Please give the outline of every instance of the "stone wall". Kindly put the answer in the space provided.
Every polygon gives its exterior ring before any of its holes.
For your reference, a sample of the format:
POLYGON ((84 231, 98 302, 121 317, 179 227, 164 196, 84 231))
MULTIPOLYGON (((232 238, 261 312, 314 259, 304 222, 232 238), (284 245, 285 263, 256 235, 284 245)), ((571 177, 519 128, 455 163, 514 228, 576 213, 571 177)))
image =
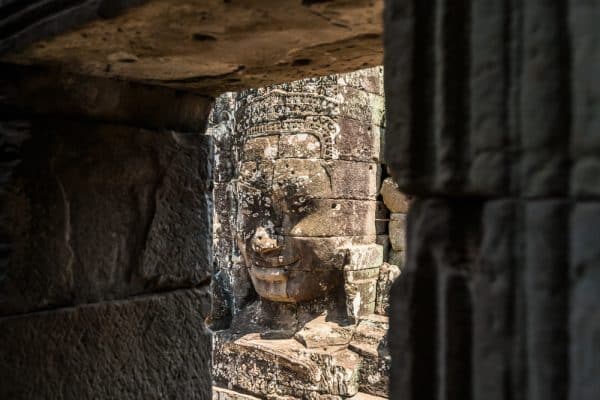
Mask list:
POLYGON ((524 1, 463 2, 443 1, 434 3, 388 0, 386 6, 386 93, 388 125, 386 136, 387 160, 400 189, 416 197, 409 214, 407 265, 392 294, 391 344, 393 361, 392 397, 399 399, 600 399, 600 346, 600 295, 598 165, 599 85, 595 75, 600 66, 600 35, 596 22, 600 14, 598 2, 524 1))
MULTIPOLYGON (((123 114, 122 107, 137 101, 140 110, 148 99, 138 95, 152 89, 93 79, 78 87, 79 93, 67 92, 88 103, 71 102, 80 108, 64 107, 65 116, 45 116, 42 106, 53 108, 39 92, 41 109, 17 100, 28 92, 4 87, 14 97, 3 96, 0 138, 2 144, 2 226, 0 267, 0 398, 93 399, 92 398, 210 398, 211 334, 203 324, 210 307, 212 144, 210 138, 197 133, 175 133, 163 129, 185 128, 182 119, 168 120, 169 91, 162 91, 167 114, 136 120, 136 113, 123 114)), ((203 97, 187 97, 187 109, 208 110, 210 103, 203 97)), ((189 118, 187 127, 202 129, 207 113, 200 113, 195 123, 189 118)), ((51 93, 47 101, 68 103, 74 99, 61 98, 59 92, 51 93)))

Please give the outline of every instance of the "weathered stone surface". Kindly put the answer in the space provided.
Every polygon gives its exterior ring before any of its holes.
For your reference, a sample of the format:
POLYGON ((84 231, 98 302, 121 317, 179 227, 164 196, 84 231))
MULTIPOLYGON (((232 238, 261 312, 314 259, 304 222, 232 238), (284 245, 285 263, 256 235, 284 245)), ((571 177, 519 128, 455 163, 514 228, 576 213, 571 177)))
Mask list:
POLYGON ((336 346, 344 346, 349 344, 352 338, 353 330, 353 326, 341 326, 336 322, 327 320, 327 316, 323 315, 316 318, 308 323, 299 331, 293 337, 308 349, 336 346))
POLYGON ((203 325, 210 301, 206 290, 189 289, 136 298, 126 301, 108 302, 0 318, 0 375, 3 383, 0 387, 0 397, 10 399, 52 398, 57 399, 128 398, 187 398, 210 399, 211 380, 208 373, 211 361, 211 334, 203 325))
POLYGON ((238 392, 231 390, 222 388, 217 386, 213 386, 212 389, 213 393, 212 400, 261 400, 257 397, 256 397, 238 392))
POLYGON ((377 193, 378 165, 373 163, 362 163, 337 160, 307 159, 286 159, 277 159, 274 164, 274 170, 273 181, 274 189, 277 193, 282 192, 288 195, 296 196, 300 206, 302 201, 301 196, 305 199, 314 198, 330 198, 375 200, 377 193))
POLYGON ((206 281, 210 275, 210 180, 211 148, 210 137, 196 137, 193 147, 181 147, 170 135, 121 126, 56 120, 37 120, 29 127, 31 139, 24 142, 17 152, 20 163, 13 171, 11 182, 4 195, 3 204, 9 210, 6 228, 10 250, 10 258, 0 285, 0 314, 11 314, 45 308, 119 298, 135 294, 180 287, 191 287, 206 281))
POLYGON ((383 199, 385 206, 393 213, 408 213, 409 201, 406 195, 400 192, 398 185, 394 182, 392 178, 386 178, 382 183, 380 193, 383 199))
POLYGON ((592 399, 600 393, 600 383, 592 377, 597 375, 600 367, 596 361, 594 354, 598 354, 599 343, 596 339, 600 334, 600 316, 598 312, 598 301, 600 297, 598 286, 600 279, 600 259, 598 227, 600 205, 596 202, 577 203, 570 218, 570 246, 569 275, 572 283, 569 302, 568 323, 569 327, 568 336, 570 340, 568 360, 569 360, 569 379, 570 385, 569 396, 585 399, 592 399))
POLYGON ((380 132, 377 125, 372 124, 348 118, 341 117, 338 121, 339 125, 339 133, 335 140, 336 145, 340 159, 367 162, 380 162, 380 147, 381 139, 380 132))
POLYGON ((402 250, 398 251, 394 250, 390 250, 388 258, 388 262, 401 268, 404 266, 406 257, 406 252, 402 250))
MULTIPOLYGON (((354 255, 349 257, 348 263, 344 267, 344 289, 346 297, 346 307, 348 316, 357 321, 360 316, 374 313, 377 294, 377 283, 382 257, 382 247, 377 245, 372 245, 377 251, 374 253, 365 249, 363 252, 352 249, 350 253, 354 255)), ((361 246, 361 248, 367 248, 367 246, 361 246)))
MULTIPOLYGON (((340 85, 339 93, 345 99, 341 103, 339 112, 341 116, 364 122, 368 122, 372 125, 380 126, 384 124, 384 116, 385 112, 384 97, 376 94, 370 93, 360 88, 356 88, 349 86, 340 85)), ((377 74, 372 75, 377 77, 377 74)))
POLYGON ((380 269, 377 284, 377 291, 375 309, 375 314, 388 315, 389 307, 389 300, 390 292, 393 282, 400 276, 401 268, 397 265, 387 263, 383 263, 380 269))
POLYGON ((0 105, 26 113, 46 116, 50 118, 59 116, 77 119, 87 119, 133 126, 154 130, 169 130, 190 133, 182 136, 197 136, 205 129, 213 101, 213 97, 131 82, 90 76, 86 74, 67 74, 63 70, 55 71, 36 66, 26 67, 0 63, 3 73, 0 77, 0 105))
MULTIPOLYGON (((235 2, 188 0, 151 0, 120 15, 110 12, 110 18, 103 18, 72 31, 31 46, 19 54, 6 55, 5 59, 24 64, 54 65, 60 69, 120 80, 132 80, 213 94, 301 79, 310 76, 320 76, 380 65, 383 53, 381 42, 383 1, 358 0, 350 3, 326 2, 309 2, 264 0, 259 4, 239 4, 235 2), (255 52, 260 47, 261 55, 255 52)), ((30 42, 36 32, 57 33, 47 27, 63 31, 81 21, 80 8, 95 14, 99 8, 108 8, 142 0, 87 1, 72 7, 53 0, 49 2, 37 1, 25 14, 21 8, 16 26, 9 23, 15 16, 7 10, 1 21, 5 35, 0 42, 0 53, 13 40, 18 44, 30 42), (50 11, 43 9, 51 3, 50 11)), ((354 80, 367 81, 374 92, 382 87, 376 80, 357 76, 354 80)))
POLYGON ((361 357, 360 382, 360 390, 370 394, 387 397, 388 396, 389 376, 391 361, 387 347, 387 337, 388 321, 386 317, 374 315, 370 315, 360 320, 356 328, 351 342, 349 348, 353 351, 357 352, 361 357))
POLYGON ((297 212, 286 215, 283 224, 283 232, 292 236, 313 236, 317 237, 330 236, 362 236, 375 235, 375 211, 376 205, 374 201, 362 201, 339 199, 315 199, 308 202, 304 208, 299 208, 297 212))
POLYGON ((384 95, 383 78, 383 66, 367 69, 363 69, 341 74, 338 82, 342 85, 360 89, 364 91, 382 96, 384 95), (378 70, 377 73, 373 73, 373 70, 378 70))
POLYGON ((383 263, 383 247, 377 244, 355 244, 345 250, 346 254, 344 270, 349 271, 377 268, 383 263))
POLYGON ((378 234, 376 238, 376 244, 381 245, 383 250, 383 261, 387 261, 389 257, 390 250, 391 244, 390 246, 389 236, 386 234, 378 234))
MULTIPOLYGON (((381 173, 380 167, 369 154, 377 153, 378 141, 361 141, 368 125, 383 123, 381 98, 352 87, 340 87, 341 76, 328 76, 246 91, 237 95, 235 132, 240 139, 240 178, 230 183, 239 201, 230 203, 216 199, 216 204, 226 216, 236 207, 237 223, 233 230, 258 300, 247 301, 239 311, 232 307, 236 282, 244 277, 234 275, 228 265, 220 266, 212 285, 217 288, 218 303, 215 312, 221 314, 221 321, 213 326, 228 329, 219 333, 222 343, 216 346, 215 378, 218 385, 268 399, 287 399, 340 400, 356 393, 340 393, 335 382, 321 382, 326 388, 319 388, 302 373, 303 364, 321 371, 333 360, 346 353, 354 328, 360 317, 374 313, 378 291, 385 287, 379 284, 384 247, 375 243, 376 233, 387 233, 389 211, 377 200, 381 173), (343 118, 356 123, 344 131, 343 118), (310 352, 310 364, 304 361, 310 352)), ((363 376, 373 375, 365 385, 377 386, 381 380, 380 358, 371 356, 367 363, 359 363, 363 376)), ((233 261, 233 251, 225 251, 223 260, 233 261)))
POLYGON ((306 133, 297 133, 299 134, 281 135, 279 141, 279 157, 284 158, 320 158, 321 154, 321 144, 319 138, 314 135, 306 133))
POLYGON ((383 397, 371 395, 372 394, 363 393, 359 392, 358 394, 350 398, 352 400, 380 400, 387 399, 387 397, 383 397))
POLYGON ((390 213, 389 230, 389 237, 392 249, 396 251, 401 251, 405 249, 406 243, 406 214, 402 213, 390 213))
POLYGON ((220 205, 215 209, 213 223, 213 234, 218 237, 227 237, 232 238, 235 233, 235 220, 237 216, 235 212, 235 204, 236 200, 235 195, 235 187, 231 184, 227 182, 221 183, 216 181, 213 185, 213 202, 220 205))
POLYGON ((322 348, 316 349, 307 349, 294 339, 272 340, 261 339, 257 334, 250 334, 234 340, 224 337, 217 338, 213 364, 213 376, 216 381, 222 380, 239 389, 265 397, 274 395, 310 398, 309 393, 339 395, 346 397, 354 395, 358 392, 358 375, 359 357, 353 352, 343 349, 333 352, 322 348))

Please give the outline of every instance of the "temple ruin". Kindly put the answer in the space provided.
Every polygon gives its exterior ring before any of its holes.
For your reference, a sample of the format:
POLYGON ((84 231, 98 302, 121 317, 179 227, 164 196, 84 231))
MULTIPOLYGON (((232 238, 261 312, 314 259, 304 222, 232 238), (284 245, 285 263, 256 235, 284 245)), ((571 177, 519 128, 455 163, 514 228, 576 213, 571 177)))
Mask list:
POLYGON ((585 0, 420 1, 416 0, 0 0, 0 393, 1 399, 212 399, 213 389, 218 400, 297 397, 415 400, 596 400, 600 398, 600 139, 600 27, 600 2, 585 0), (380 95, 381 87, 353 84, 338 75, 384 65, 385 120, 360 105, 365 93, 380 95), (351 139, 376 139, 374 126, 386 126, 379 149, 353 143, 351 139), (234 372, 229 361, 240 358, 257 368, 234 372), (316 115, 299 117, 304 99, 312 99, 316 115), (389 391, 377 376, 379 365, 389 369, 389 391), (312 355, 301 368, 285 354, 312 355), (335 97, 326 92, 346 87, 357 96, 335 97), (390 334, 381 340, 387 306, 390 334), (395 268, 402 270, 385 299, 395 268), (351 136, 361 126, 373 128, 362 136, 351 136), (349 135, 348 141, 327 141, 332 135, 349 135), (217 206, 234 202, 229 215, 217 206), (321 85, 324 92, 301 97, 321 85), (301 264, 303 275, 288 271, 301 264), (361 209, 360 218, 343 218, 361 209), (313 181, 301 180, 308 169, 313 181), (356 242, 342 238, 351 231, 356 242), (284 208, 292 218, 279 218, 284 208))
POLYGON ((402 265, 404 245, 404 223, 407 204, 405 197, 387 180, 383 191, 389 205, 392 197, 400 201, 391 215, 379 195, 385 164, 381 157, 381 141, 385 127, 382 67, 345 74, 315 78, 223 95, 217 101, 207 130, 215 139, 215 205, 211 327, 215 330, 213 358, 213 376, 216 394, 233 389, 262 398, 289 396, 293 398, 353 398, 361 392, 388 398, 390 358, 387 343, 389 290, 402 265))

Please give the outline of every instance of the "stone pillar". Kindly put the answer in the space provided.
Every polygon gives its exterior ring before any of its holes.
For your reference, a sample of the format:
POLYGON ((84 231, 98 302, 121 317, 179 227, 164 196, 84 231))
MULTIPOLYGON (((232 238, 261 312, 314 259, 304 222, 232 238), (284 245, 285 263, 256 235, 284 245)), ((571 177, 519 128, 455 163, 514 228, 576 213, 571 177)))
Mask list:
POLYGON ((600 277, 598 219, 600 209, 599 158, 600 83, 594 76, 600 67, 600 33, 595 22, 600 16, 600 4, 582 1, 439 1, 432 5, 428 2, 387 0, 385 13, 386 35, 386 159, 401 190, 417 198, 409 213, 407 265, 392 294, 391 344, 393 363, 391 397, 401 399, 599 399, 600 277))
POLYGON ((69 76, 43 76, 22 71, 9 86, 4 86, 0 135, 2 143, 2 251, 0 277, 0 397, 10 399, 52 398, 69 399, 115 398, 210 398, 211 335, 203 323, 209 309, 211 202, 211 139, 200 135, 210 107, 210 99, 157 88, 107 80, 69 76))

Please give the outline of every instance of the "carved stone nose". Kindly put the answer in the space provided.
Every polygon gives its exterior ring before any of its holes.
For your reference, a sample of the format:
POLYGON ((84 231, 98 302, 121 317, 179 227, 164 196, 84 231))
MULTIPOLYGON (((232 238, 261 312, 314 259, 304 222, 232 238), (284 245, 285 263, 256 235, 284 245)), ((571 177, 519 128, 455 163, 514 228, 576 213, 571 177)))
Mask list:
POLYGON ((263 227, 258 227, 255 232, 251 240, 252 246, 255 251, 262 254, 271 252, 278 249, 277 240, 270 235, 267 230, 263 227))

